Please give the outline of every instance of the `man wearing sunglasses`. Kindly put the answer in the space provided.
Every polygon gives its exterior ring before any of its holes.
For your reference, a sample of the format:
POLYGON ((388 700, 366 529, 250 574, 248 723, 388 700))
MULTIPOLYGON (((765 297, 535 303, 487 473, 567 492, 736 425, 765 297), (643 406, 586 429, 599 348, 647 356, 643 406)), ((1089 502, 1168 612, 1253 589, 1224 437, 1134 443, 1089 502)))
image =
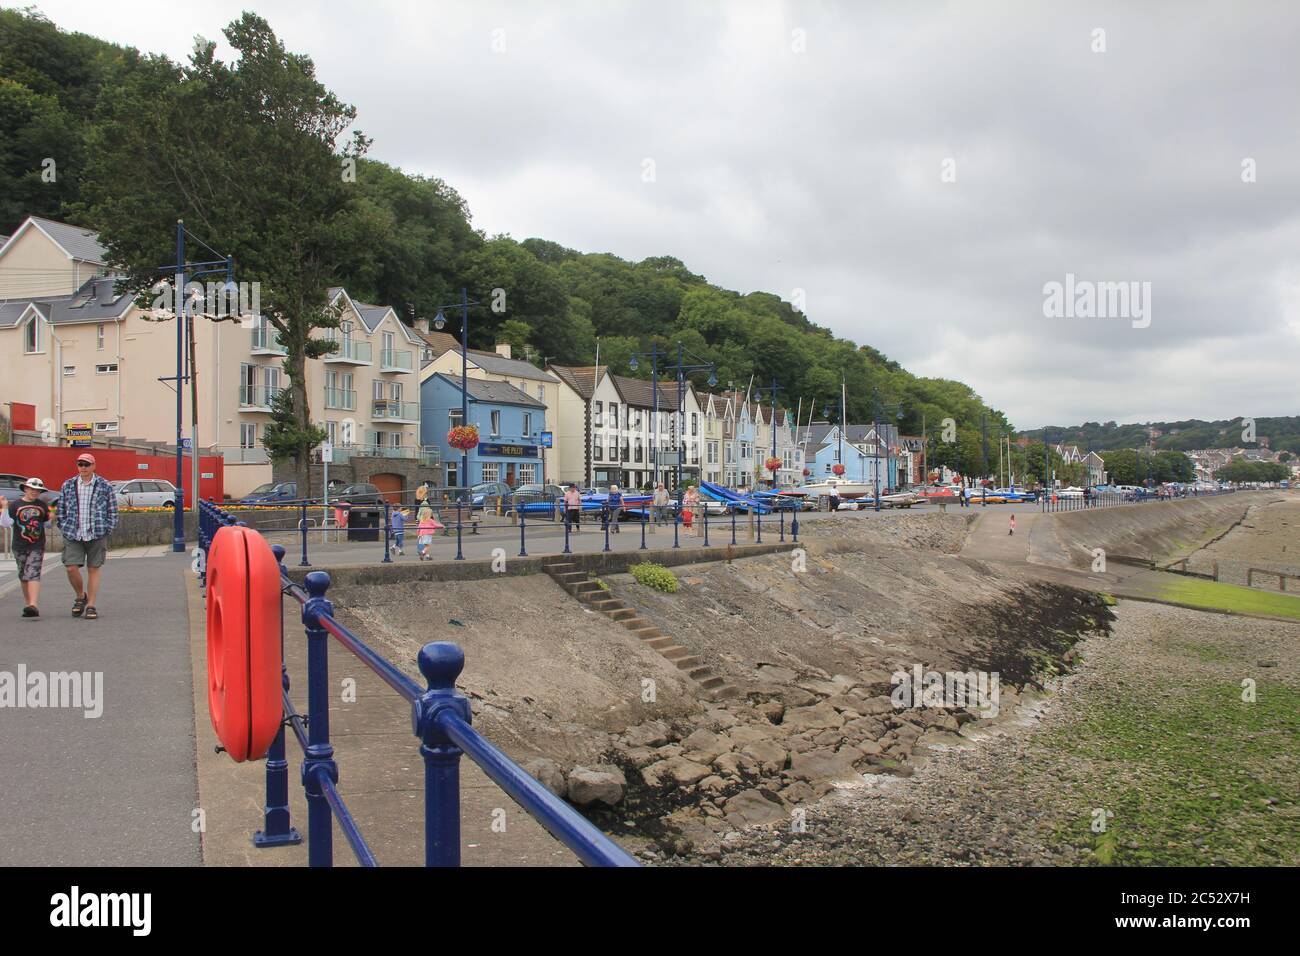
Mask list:
POLYGON ((78 474, 62 483, 58 512, 58 526, 64 538, 63 563, 76 597, 72 611, 72 615, 90 620, 99 618, 95 604, 103 564, 107 554, 107 541, 116 524, 118 517, 116 495, 109 482, 95 473, 95 457, 88 452, 77 456, 78 474), (83 582, 81 568, 84 564, 87 570, 87 580, 83 582))

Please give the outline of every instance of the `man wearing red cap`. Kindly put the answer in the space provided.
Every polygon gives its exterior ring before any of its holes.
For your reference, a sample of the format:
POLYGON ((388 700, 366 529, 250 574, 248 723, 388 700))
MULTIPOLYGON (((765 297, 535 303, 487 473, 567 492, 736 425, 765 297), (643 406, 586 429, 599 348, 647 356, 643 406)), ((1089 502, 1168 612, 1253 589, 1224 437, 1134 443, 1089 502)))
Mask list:
POLYGON ((86 451, 77 456, 78 474, 62 483, 58 512, 58 524, 64 539, 63 563, 76 596, 71 614, 90 620, 97 619, 98 613, 95 604, 103 564, 107 554, 107 541, 116 524, 118 512, 115 492, 109 482, 95 473, 95 457, 86 451), (84 584, 80 568, 84 565, 87 569, 87 580, 84 584))

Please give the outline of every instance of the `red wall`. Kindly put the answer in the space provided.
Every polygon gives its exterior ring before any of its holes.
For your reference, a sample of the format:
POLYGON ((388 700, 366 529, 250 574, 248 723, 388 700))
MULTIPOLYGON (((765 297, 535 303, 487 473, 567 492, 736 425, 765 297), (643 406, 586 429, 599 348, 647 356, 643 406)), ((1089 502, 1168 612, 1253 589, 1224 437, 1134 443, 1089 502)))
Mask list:
MULTIPOLYGON (((81 452, 90 451, 96 459, 96 472, 108 480, 127 480, 135 478, 160 478, 175 482, 175 456, 142 455, 130 450, 93 448, 87 449, 33 445, 0 445, 0 472, 41 478, 48 488, 57 491, 64 480, 76 473, 75 459, 81 452)), ((211 497, 220 502, 223 495, 223 457, 200 455, 200 492, 204 499, 211 497), (211 473, 211 478, 201 477, 211 473)), ((187 455, 183 466, 187 508, 192 502, 190 490, 192 462, 187 455)))

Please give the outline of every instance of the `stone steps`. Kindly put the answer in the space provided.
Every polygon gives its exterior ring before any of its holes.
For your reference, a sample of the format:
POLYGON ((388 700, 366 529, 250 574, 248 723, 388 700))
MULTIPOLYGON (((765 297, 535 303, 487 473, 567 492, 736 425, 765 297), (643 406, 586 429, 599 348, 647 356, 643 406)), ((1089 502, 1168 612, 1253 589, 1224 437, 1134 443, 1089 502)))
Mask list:
POLYGON ((671 636, 665 635, 660 629, 638 614, 622 600, 611 595, 572 562, 558 558, 544 560, 543 569, 564 590, 574 598, 622 625, 640 640, 673 664, 695 682, 712 698, 731 696, 737 692, 735 687, 728 684, 697 656, 692 654, 688 648, 676 644, 671 636))

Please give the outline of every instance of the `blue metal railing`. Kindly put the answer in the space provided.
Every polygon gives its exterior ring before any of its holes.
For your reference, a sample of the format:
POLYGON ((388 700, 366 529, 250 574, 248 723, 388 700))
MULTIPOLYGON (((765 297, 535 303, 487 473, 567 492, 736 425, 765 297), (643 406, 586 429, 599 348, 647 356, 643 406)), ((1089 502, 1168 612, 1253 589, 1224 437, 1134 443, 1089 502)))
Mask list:
MULTIPOLYGON (((691 508, 693 531, 685 533, 684 514, 675 500, 652 518, 650 505, 629 505, 627 518, 618 519, 605 508, 581 511, 578 524, 574 525, 560 498, 550 507, 538 510, 515 509, 518 526, 494 525, 480 529, 479 515, 486 511, 450 503, 442 508, 442 516, 449 522, 442 535, 456 534, 457 561, 463 556, 461 535, 511 540, 518 533, 520 558, 528 556, 530 543, 537 554, 571 554, 570 534, 582 528, 598 527, 605 537, 603 551, 617 551, 613 544, 621 530, 632 531, 634 548, 637 528, 640 524, 640 549, 646 549, 646 535, 666 523, 673 525, 673 542, 662 547, 678 549, 693 541, 702 547, 711 547, 710 525, 730 517, 733 528, 731 544, 736 544, 734 526, 736 514, 747 515, 747 506, 728 503, 722 516, 711 516, 704 500, 691 508), (449 512, 456 512, 453 524, 449 512)), ((254 530, 264 533, 288 533, 297 539, 293 549, 300 552, 296 567, 312 567, 310 542, 313 533, 329 534, 326 529, 310 526, 311 511, 322 509, 320 498, 239 505, 243 511, 233 516, 211 500, 202 503, 201 516, 215 509, 207 521, 236 523, 246 516, 254 530), (297 512, 292 524, 274 518, 266 525, 251 517, 259 512, 297 512)), ((339 525, 334 531, 355 533, 375 542, 377 563, 394 564, 393 551, 414 543, 418 549, 418 505, 383 503, 352 505, 331 503, 331 509, 379 512, 373 526, 339 525), (397 525, 393 515, 399 508, 417 513, 397 525)), ((769 530, 777 524, 781 543, 788 533, 797 544, 800 526, 797 509, 791 507, 777 507, 767 516, 769 530)), ((764 514, 756 513, 757 543, 762 543, 764 514)), ((205 548, 205 528, 200 527, 200 548, 205 548)), ((529 498, 534 509, 547 499, 529 498)))
MULTIPOLYGON (((274 544, 273 551, 279 564, 281 591, 299 602, 308 645, 308 714, 299 715, 290 699, 287 666, 282 673, 284 721, 292 730, 304 753, 301 775, 308 805, 307 845, 310 866, 333 866, 333 822, 337 822, 361 866, 379 865, 337 787, 339 774, 329 733, 328 637, 334 637, 412 706, 412 731, 421 741, 420 751, 425 763, 425 860, 427 867, 460 865, 460 757, 467 754, 493 782, 586 864, 594 866, 638 866, 635 859, 473 729, 470 701, 454 688, 465 662, 462 650, 452 642, 431 642, 423 646, 416 661, 427 685, 423 688, 335 619, 333 604, 325 597, 331 581, 326 571, 309 572, 302 588, 289 580, 283 562, 285 548, 274 544)), ((258 847, 298 844, 303 838, 291 824, 288 803, 288 763, 285 757, 285 733, 283 725, 267 753, 264 827, 253 836, 258 847)), ((200 505, 199 550, 194 568, 205 586, 207 553, 219 528, 241 523, 209 501, 200 505)))

